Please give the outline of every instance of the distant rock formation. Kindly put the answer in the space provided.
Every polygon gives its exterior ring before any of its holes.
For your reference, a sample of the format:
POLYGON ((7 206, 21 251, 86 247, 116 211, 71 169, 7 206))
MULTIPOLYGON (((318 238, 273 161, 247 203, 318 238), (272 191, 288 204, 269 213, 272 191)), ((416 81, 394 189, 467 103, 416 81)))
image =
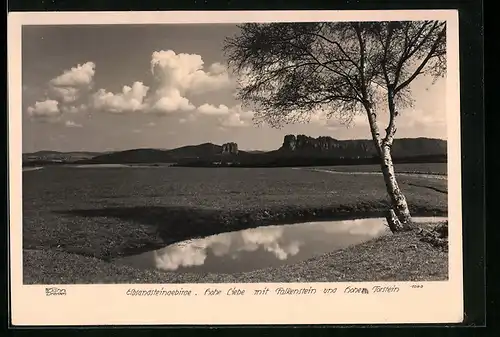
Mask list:
POLYGON ((223 155, 232 154, 238 154, 238 147, 237 143, 231 142, 230 143, 226 143, 222 145, 222 153, 223 155))
MULTIPOLYGON (((376 156, 377 154, 373 141, 369 139, 340 140, 326 136, 315 138, 303 135, 285 135, 280 151, 286 153, 292 154, 329 156, 351 158, 367 158, 376 156)), ((419 138, 408 139, 395 139, 392 149, 393 156, 406 157, 428 155, 443 155, 447 154, 446 141, 437 139, 419 138)))
MULTIPOLYGON (((372 140, 366 139, 340 140, 329 137, 321 137, 315 138, 302 135, 286 135, 279 150, 251 153, 239 150, 237 143, 227 143, 222 146, 210 143, 206 143, 195 145, 189 145, 167 150, 157 149, 135 149, 99 154, 86 159, 73 158, 72 163, 81 164, 114 164, 137 163, 175 163, 185 165, 191 162, 199 166, 215 162, 236 163, 250 167, 310 166, 325 165, 341 165, 338 163, 377 163, 375 147, 372 140)), ((446 162, 447 142, 439 139, 418 138, 395 139, 392 150, 393 158, 408 162, 446 162)), ((43 158, 48 155, 44 153, 36 154, 23 154, 23 165, 46 165, 47 161, 40 161, 39 158, 43 158)), ((51 160, 49 164, 58 162, 51 160)))
POLYGON ((285 135, 283 144, 282 148, 290 151, 310 149, 325 150, 329 150, 334 149, 339 147, 339 141, 331 137, 324 136, 316 138, 311 137, 304 135, 285 135))

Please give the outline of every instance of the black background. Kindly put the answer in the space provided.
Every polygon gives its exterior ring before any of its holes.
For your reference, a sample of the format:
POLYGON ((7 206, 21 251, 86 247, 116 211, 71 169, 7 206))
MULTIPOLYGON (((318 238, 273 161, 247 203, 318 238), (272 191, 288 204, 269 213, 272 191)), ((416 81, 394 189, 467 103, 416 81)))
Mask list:
MULTIPOLYGON (((102 327, 92 327, 64 329, 33 328, 29 329, 10 326, 10 307, 8 301, 8 278, 3 279, 5 286, 4 298, 7 305, 2 317, 2 328, 10 335, 26 335, 69 336, 74 335, 113 336, 119 332, 134 336, 184 334, 224 334, 231 336, 242 333, 253 335, 269 335, 277 333, 285 335, 324 336, 335 334, 346 336, 354 333, 364 336, 370 334, 404 336, 434 335, 439 336, 478 335, 500 335, 478 328, 486 324, 485 311, 488 304, 488 326, 493 326, 499 317, 493 310, 494 299, 498 294, 496 285, 490 277, 488 281, 488 296, 486 301, 485 274, 485 222, 485 134, 483 42, 484 38, 482 1, 465 0, 459 1, 402 0, 396 1, 384 0, 296 1, 245 1, 179 0, 175 1, 85 0, 14 0, 7 3, 8 11, 142 11, 169 10, 316 10, 425 9, 459 9, 460 51, 460 58, 462 149, 462 181, 463 229, 465 320, 460 326, 469 326, 464 329, 449 327, 440 329, 420 327, 408 329, 401 325, 399 328, 377 327, 370 329, 355 329, 337 326, 339 328, 306 326, 298 327, 245 327, 241 329, 221 327, 192 327, 188 329, 173 327, 166 330, 155 327, 142 328, 102 327)), ((4 271, 8 271, 8 207, 6 207, 5 226, 3 246, 5 249, 3 262, 0 266, 4 271)), ((498 268, 492 253, 490 253, 489 273, 498 268)), ((489 232, 490 248, 494 248, 497 236, 489 232)), ((5 133, 7 142, 8 111, 6 106, 5 113, 5 133)), ((5 194, 8 201, 8 175, 4 174, 6 184, 5 194)), ((6 145, 4 161, 6 168, 8 162, 6 145)), ((166 315, 175 308, 165 307, 166 315)), ((435 305, 430 299, 429 306, 435 305)))

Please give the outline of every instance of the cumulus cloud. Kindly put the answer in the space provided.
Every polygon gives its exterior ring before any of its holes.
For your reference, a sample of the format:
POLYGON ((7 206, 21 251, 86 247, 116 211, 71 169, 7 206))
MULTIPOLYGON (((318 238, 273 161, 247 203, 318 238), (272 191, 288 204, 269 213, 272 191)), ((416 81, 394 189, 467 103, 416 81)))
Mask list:
POLYGON ((230 113, 230 109, 225 105, 222 104, 217 107, 213 105, 204 103, 206 104, 204 104, 198 107, 197 111, 202 114, 208 115, 221 116, 227 115, 230 113))
POLYGON ((187 98, 181 96, 179 90, 171 88, 164 88, 164 89, 157 91, 157 96, 155 101, 151 107, 152 112, 162 114, 166 114, 174 112, 191 111, 195 109, 195 106, 189 102, 187 98))
POLYGON ((337 130, 343 128, 351 128, 355 127, 362 128, 369 128, 368 117, 364 112, 360 114, 353 115, 351 120, 341 120, 337 118, 333 117, 328 119, 322 119, 316 122, 320 124, 320 125, 325 126, 329 129, 333 130, 337 130))
MULTIPOLYGON (((429 110, 425 110, 417 108, 410 108, 400 112, 395 121, 397 130, 396 137, 400 137, 403 135, 407 137, 417 137, 425 135, 432 137, 443 137, 446 133, 446 114, 439 109, 429 110), (423 129, 428 134, 422 134, 423 129)), ((354 116, 351 122, 346 124, 334 117, 322 120, 311 120, 317 125, 323 126, 332 131, 340 131, 349 129, 354 130, 360 135, 365 138, 369 138, 370 130, 368 119, 365 113, 361 113, 354 116)), ((377 119, 378 126, 382 133, 382 136, 385 136, 385 128, 387 127, 389 117, 387 113, 380 113, 377 119)))
POLYGON ((67 127, 74 128, 79 128, 84 126, 82 125, 70 120, 68 120, 65 122, 65 126, 67 127))
POLYGON ((217 75, 222 74, 226 75, 229 77, 228 73, 227 75, 228 70, 226 66, 218 62, 214 63, 209 67, 209 73, 213 75, 217 75))
POLYGON ((192 114, 189 114, 187 117, 183 118, 180 119, 179 122, 180 123, 182 124, 189 123, 196 121, 196 116, 192 114))
POLYGON ((176 54, 173 50, 162 51, 154 51, 151 60, 151 72, 156 82, 157 89, 148 99, 148 109, 155 113, 166 114, 174 112, 191 111, 197 109, 186 96, 224 89, 232 84, 226 67, 219 63, 215 63, 209 66, 207 71, 203 70, 204 64, 201 55, 184 53, 176 54))
MULTIPOLYGON (((413 106, 401 105, 396 121, 396 127, 399 130, 395 137, 399 137, 403 134, 407 137, 417 137, 426 135, 432 137, 443 137, 446 133, 446 117, 444 100, 445 92, 444 82, 438 82, 432 86, 432 79, 425 76, 416 80, 412 85, 412 96, 413 106)), ((343 123, 340 119, 335 116, 327 120, 325 113, 319 113, 311 118, 312 123, 337 131, 349 127, 354 128, 365 136, 369 136, 369 126, 368 119, 364 111, 360 110, 349 123, 343 123)), ((389 122, 389 115, 386 97, 386 91, 375 85, 372 90, 377 107, 377 124, 385 136, 384 130, 389 122)))
POLYGON ((85 104, 81 104, 76 106, 74 105, 62 105, 60 108, 61 112, 66 114, 67 113, 72 114, 76 114, 80 112, 84 112, 88 110, 88 106, 85 104))
POLYGON ((95 63, 91 62, 87 62, 82 65, 78 64, 76 67, 72 67, 70 70, 66 70, 63 74, 51 80, 51 84, 55 86, 65 86, 75 87, 89 85, 92 81, 92 79, 95 74, 95 63))
POLYGON ((80 97, 81 89, 76 87, 50 87, 49 90, 49 96, 53 97, 62 103, 71 103, 75 101, 80 97))
POLYGON ((65 70, 62 74, 49 81, 49 95, 62 103, 69 103, 74 102, 78 99, 91 88, 96 66, 94 62, 87 62, 82 65, 78 65, 69 70, 65 70))
POLYGON ((59 106, 59 102, 55 100, 48 99, 44 101, 39 101, 35 102, 34 106, 28 107, 27 111, 29 116, 33 118, 52 118, 59 117, 61 113, 59 106))
POLYGON ((199 54, 177 53, 171 50, 160 50, 152 53, 150 63, 153 81, 150 86, 146 86, 143 81, 135 81, 131 86, 125 85, 120 92, 112 92, 102 88, 92 93, 93 81, 96 71, 96 64, 90 61, 75 66, 49 81, 46 95, 51 103, 30 107, 30 115, 38 114, 75 113, 91 110, 120 114, 130 112, 148 112, 163 115, 167 115, 178 112, 187 114, 180 119, 181 123, 193 121, 195 117, 191 112, 197 111, 201 114, 219 116, 219 126, 230 127, 247 126, 249 113, 244 111, 238 106, 230 108, 223 105, 215 106, 204 104, 197 108, 190 100, 190 96, 233 87, 236 81, 230 76, 226 66, 218 62, 207 65, 199 54), (55 109, 54 102, 58 102, 55 109))
MULTIPOLYGON (((32 106, 28 107, 27 112, 29 116, 33 118, 54 120, 64 113, 75 113, 86 110, 86 105, 82 104, 76 106, 77 101, 90 90, 95 72, 95 64, 92 62, 87 62, 82 65, 77 66, 65 71, 60 75, 54 78, 48 82, 45 92, 47 99, 44 101, 38 101, 32 106)), ((28 89, 25 85, 23 89, 28 89)))
POLYGON ((209 66, 207 71, 203 71, 204 62, 201 56, 196 54, 176 53, 172 50, 162 51, 156 51, 152 54, 151 65, 151 70, 156 79, 160 82, 162 87, 176 88, 183 94, 187 92, 194 93, 200 93, 218 90, 227 87, 231 85, 231 80, 226 67, 219 63, 215 63, 209 66))
POLYGON ((245 127, 249 125, 249 122, 243 119, 242 120, 242 116, 236 113, 235 114, 231 114, 227 116, 227 117, 220 120, 220 126, 229 128, 240 127, 245 127))
POLYGON ((194 111, 196 107, 191 103, 187 95, 198 94, 221 89, 232 84, 226 67, 219 63, 214 63, 204 70, 204 62, 200 55, 183 53, 177 54, 173 50, 163 51, 154 51, 151 57, 151 70, 154 80, 151 90, 141 82, 135 82, 132 87, 125 86, 121 93, 116 94, 101 89, 92 96, 92 106, 98 110, 115 113, 120 113, 137 111, 168 115, 173 113, 194 111))
POLYGON ((218 116, 219 126, 224 127, 230 128, 235 127, 245 127, 251 125, 252 117, 253 119, 254 112, 244 110, 241 105, 236 105, 230 108, 223 104, 216 106, 209 104, 203 104, 197 108, 197 112, 202 115, 213 116, 218 116))
POLYGON ((142 82, 134 82, 133 86, 124 86, 121 93, 114 93, 108 92, 103 89, 98 90, 92 97, 92 106, 97 110, 115 113, 120 113, 138 111, 142 111, 144 107, 144 99, 150 87, 145 86, 142 82))
POLYGON ((406 127, 446 127, 446 114, 440 109, 425 110, 419 109, 412 109, 414 110, 403 111, 398 118, 399 125, 406 127))
POLYGON ((230 114, 225 118, 221 122, 221 126, 226 127, 246 127, 252 125, 252 120, 254 113, 253 111, 247 111, 243 109, 241 105, 236 105, 230 109, 230 114))

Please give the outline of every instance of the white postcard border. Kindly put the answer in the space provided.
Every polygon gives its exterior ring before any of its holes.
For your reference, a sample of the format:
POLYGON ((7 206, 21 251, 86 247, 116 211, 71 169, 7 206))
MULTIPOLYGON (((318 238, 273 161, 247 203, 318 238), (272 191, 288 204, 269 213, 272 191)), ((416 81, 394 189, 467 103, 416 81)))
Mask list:
POLYGON ((460 122, 458 36, 458 11, 452 10, 379 11, 285 11, 185 12, 62 12, 8 13, 9 142, 10 242, 12 324, 17 325, 77 325, 222 324, 343 324, 408 323, 449 323, 462 322, 463 316, 461 181, 460 122), (449 280, 441 282, 419 282, 424 288, 412 288, 413 282, 385 282, 262 284, 185 284, 157 285, 141 284, 83 285, 64 285, 67 296, 45 296, 45 285, 22 285, 22 171, 21 72, 21 25, 132 24, 273 22, 419 20, 447 20, 447 86, 448 167, 449 269, 449 280), (271 293, 267 296, 252 296, 253 290, 266 288, 275 289, 281 286, 314 287, 319 293, 324 288, 338 288, 335 295, 319 294, 312 296, 282 296, 271 293), (198 296, 139 297, 126 295, 128 289, 162 289, 189 289, 198 296), (344 287, 353 286, 371 288, 376 285, 398 287, 400 292, 364 295, 343 294, 344 287), (206 288, 218 288, 225 292, 231 288, 245 289, 246 296, 202 296, 206 288))

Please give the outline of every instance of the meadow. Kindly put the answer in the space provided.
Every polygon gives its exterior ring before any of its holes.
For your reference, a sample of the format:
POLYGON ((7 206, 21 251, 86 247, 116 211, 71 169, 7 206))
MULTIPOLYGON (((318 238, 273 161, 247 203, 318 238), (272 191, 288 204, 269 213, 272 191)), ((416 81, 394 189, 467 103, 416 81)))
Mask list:
MULTIPOLYGON (((174 282, 187 278, 190 283, 200 278, 193 276, 175 276, 155 271, 136 271, 126 267, 118 267, 109 262, 117 258, 159 248, 182 240, 253 227, 306 221, 363 217, 381 215, 387 208, 387 199, 382 175, 337 175, 307 169, 279 168, 183 168, 170 167, 100 168, 73 168, 61 166, 23 172, 23 241, 25 272, 25 282, 37 283, 43 280, 69 282, 77 280, 90 282, 111 280, 132 281, 155 281, 167 279, 174 282)), ((447 180, 401 175, 398 180, 414 215, 447 215, 447 180)), ((443 163, 426 166, 426 173, 443 173, 443 163)), ((256 271, 253 278, 247 275, 241 280, 262 280, 263 275, 256 271)), ((235 276, 228 276, 223 280, 232 280, 235 276)), ((445 265, 439 264, 441 272, 445 265)), ((442 252, 434 252, 442 257, 442 252)))
MULTIPOLYGON (((413 163, 409 164, 404 163, 395 165, 395 169, 396 173, 411 173, 422 174, 443 175, 447 175, 447 163, 413 163)), ((380 165, 347 165, 345 166, 334 166, 328 168, 336 171, 351 172, 380 172, 380 165)))

